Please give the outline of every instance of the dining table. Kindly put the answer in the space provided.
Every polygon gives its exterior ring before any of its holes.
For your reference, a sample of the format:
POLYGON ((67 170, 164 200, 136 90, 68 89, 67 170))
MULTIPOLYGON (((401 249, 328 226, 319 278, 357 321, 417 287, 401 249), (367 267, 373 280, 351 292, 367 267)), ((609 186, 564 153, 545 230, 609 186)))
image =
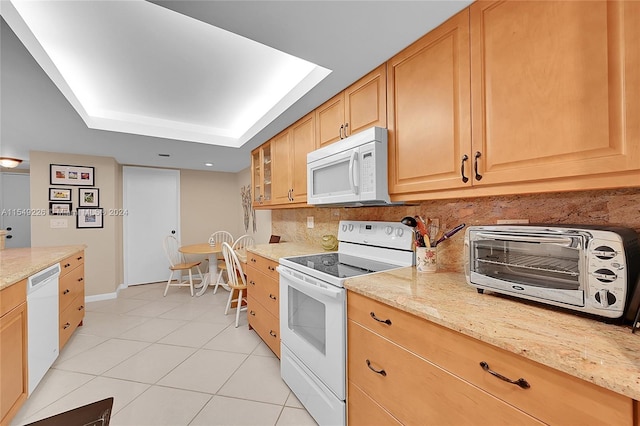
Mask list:
MULTIPOLYGON (((204 275, 202 285, 196 295, 197 296, 203 295, 209 286, 215 286, 218 273, 218 256, 222 251, 222 244, 197 243, 197 244, 186 245, 179 247, 179 251, 184 254, 206 255, 208 258, 208 271, 204 275)), ((220 285, 227 290, 231 289, 224 284, 220 285)))

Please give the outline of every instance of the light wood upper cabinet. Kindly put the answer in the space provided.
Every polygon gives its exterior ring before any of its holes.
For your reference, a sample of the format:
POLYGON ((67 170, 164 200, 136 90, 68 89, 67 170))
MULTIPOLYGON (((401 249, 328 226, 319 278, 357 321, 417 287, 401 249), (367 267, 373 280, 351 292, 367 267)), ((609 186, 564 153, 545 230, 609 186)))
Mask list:
POLYGON ((386 64, 382 64, 352 85, 317 108, 315 112, 317 124, 316 136, 318 147, 322 147, 372 126, 385 127, 387 122, 386 115, 387 108, 386 93, 386 64))
POLYGON ((389 114, 388 127, 389 149, 389 188, 391 194, 431 191, 471 185, 471 181, 463 182, 461 178, 461 158, 471 147, 470 117, 469 14, 467 8, 411 45, 388 61, 388 91, 387 95, 389 114))
POLYGON ((307 154, 315 149, 315 115, 311 113, 305 116, 271 140, 273 156, 273 204, 294 204, 306 203, 307 186, 306 159, 307 154))
POLYGON ((267 142, 252 151, 251 166, 251 173, 252 203, 255 208, 263 205, 267 205, 271 204, 272 190, 272 168, 271 143, 267 142))
MULTIPOLYGON (((472 117, 473 146, 469 156, 473 159, 479 151, 478 169, 482 180, 474 179, 475 186, 561 178, 575 178, 640 169, 640 148, 638 126, 640 84, 638 78, 640 8, 637 2, 577 2, 551 1, 547 2, 476 2, 470 6, 472 117)), ((629 186, 628 177, 619 180, 622 186, 629 186)))

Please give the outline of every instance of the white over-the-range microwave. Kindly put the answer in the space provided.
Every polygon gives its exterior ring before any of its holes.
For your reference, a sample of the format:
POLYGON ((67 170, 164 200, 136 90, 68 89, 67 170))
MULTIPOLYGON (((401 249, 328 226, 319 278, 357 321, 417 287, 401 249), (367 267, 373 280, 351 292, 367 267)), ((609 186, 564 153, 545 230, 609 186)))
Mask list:
POLYGON ((307 176, 308 182, 307 203, 314 205, 367 205, 390 204, 388 189, 387 166, 388 161, 387 128, 373 127, 363 131, 307 154, 307 176))

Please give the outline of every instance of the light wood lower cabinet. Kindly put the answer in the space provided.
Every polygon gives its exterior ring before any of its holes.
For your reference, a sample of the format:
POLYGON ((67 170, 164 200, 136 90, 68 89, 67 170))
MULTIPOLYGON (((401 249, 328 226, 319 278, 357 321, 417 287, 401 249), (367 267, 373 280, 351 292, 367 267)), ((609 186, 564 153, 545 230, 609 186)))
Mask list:
POLYGON ((247 272, 248 302, 247 310, 249 326, 254 330, 276 355, 280 359, 279 299, 279 275, 276 270, 277 262, 248 252, 246 274, 247 272))
POLYGON ((59 349, 61 350, 76 329, 83 321, 85 309, 84 304, 84 251, 75 254, 60 262, 61 268, 61 274, 59 280, 59 349))
POLYGON ((371 404, 404 424, 560 424, 594 424, 634 425, 634 400, 529 360, 352 292, 348 292, 347 306, 348 324, 348 370, 349 392, 347 399, 349 425, 367 424, 367 414, 354 404, 368 396, 371 404), (480 367, 483 361, 491 370, 514 380, 524 378, 530 386, 526 389, 500 379, 480 367), (355 389, 355 401, 351 400, 351 391, 355 389))
POLYGON ((26 279, 0 291, 0 425, 7 425, 17 412, 27 398, 28 389, 27 356, 27 316, 26 293, 26 279))

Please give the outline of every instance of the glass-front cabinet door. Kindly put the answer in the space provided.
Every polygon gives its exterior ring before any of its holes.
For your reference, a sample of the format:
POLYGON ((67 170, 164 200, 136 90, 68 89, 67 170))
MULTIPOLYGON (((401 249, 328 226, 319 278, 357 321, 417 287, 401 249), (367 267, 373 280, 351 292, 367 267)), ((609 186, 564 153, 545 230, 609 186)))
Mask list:
POLYGON ((270 204, 272 192, 271 187, 271 177, 272 173, 271 166, 271 147, 269 142, 252 151, 252 179, 253 205, 256 206, 270 204))

